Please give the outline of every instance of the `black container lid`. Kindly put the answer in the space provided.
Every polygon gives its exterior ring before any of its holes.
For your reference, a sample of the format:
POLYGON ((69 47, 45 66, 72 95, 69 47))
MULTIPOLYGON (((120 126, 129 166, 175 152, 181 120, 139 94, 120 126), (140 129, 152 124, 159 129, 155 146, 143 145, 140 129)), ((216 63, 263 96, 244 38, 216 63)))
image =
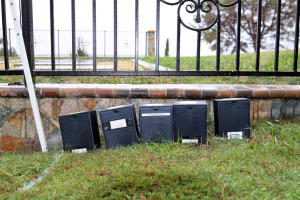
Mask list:
POLYGON ((69 113, 69 114, 57 116, 60 118, 61 117, 74 116, 74 115, 87 114, 95 111, 83 111, 81 112, 69 113))
POLYGON ((224 99, 215 99, 213 100, 217 102, 221 102, 236 101, 248 101, 251 99, 247 98, 226 98, 224 99))
POLYGON ((121 109, 126 108, 133 107, 133 104, 128 104, 126 105, 116 106, 104 109, 99 112, 111 111, 117 109, 121 109))

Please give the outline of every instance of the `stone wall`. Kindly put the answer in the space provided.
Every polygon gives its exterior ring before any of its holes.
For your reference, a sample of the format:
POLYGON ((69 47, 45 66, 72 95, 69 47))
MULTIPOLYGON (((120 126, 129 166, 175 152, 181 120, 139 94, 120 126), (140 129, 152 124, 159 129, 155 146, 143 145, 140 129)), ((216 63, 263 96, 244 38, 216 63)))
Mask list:
MULTIPOLYGON (((95 110, 99 111, 105 108, 133 103, 135 105, 138 116, 138 106, 145 103, 149 104, 154 103, 171 103, 176 100, 182 100, 197 99, 206 100, 208 104, 208 119, 213 119, 213 111, 212 100, 218 98, 238 98, 245 97, 251 99, 250 113, 251 120, 264 121, 278 119, 281 117, 290 118, 300 116, 300 86, 291 86, 225 85, 43 85, 36 86, 36 91, 45 134, 49 142, 57 143, 60 137, 58 116, 82 111, 95 110)), ((0 135, 6 135, 24 138, 37 139, 37 133, 29 99, 24 86, 8 86, 4 84, 0 84, 0 135)), ((99 120, 99 127, 101 131, 101 125, 99 120)))

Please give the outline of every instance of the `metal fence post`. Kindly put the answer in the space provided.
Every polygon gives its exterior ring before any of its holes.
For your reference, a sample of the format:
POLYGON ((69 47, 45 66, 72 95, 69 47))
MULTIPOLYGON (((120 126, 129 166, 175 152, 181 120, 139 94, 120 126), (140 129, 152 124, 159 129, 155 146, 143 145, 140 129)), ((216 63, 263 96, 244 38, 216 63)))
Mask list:
POLYGON ((104 57, 106 57, 106 31, 104 31, 104 57))
POLYGON ((54 19, 54 0, 50 0, 50 29, 51 45, 51 61, 52 69, 54 72, 55 68, 55 29, 54 22, 55 24, 54 19))
POLYGON ((148 57, 148 32, 144 33, 146 34, 145 37, 146 38, 145 45, 145 57, 148 57))
POLYGON ((21 8, 22 12, 21 13, 22 29, 25 46, 25 47, 27 54, 29 65, 30 67, 33 80, 34 84, 35 82, 35 77, 33 73, 32 73, 35 67, 34 66, 34 41, 33 22, 33 15, 32 4, 32 0, 21 0, 21 8))
POLYGON ((58 57, 60 57, 60 41, 59 32, 61 31, 57 30, 57 41, 58 45, 57 43, 58 51, 58 57))
POLYGON ((155 50, 157 47, 155 49, 155 32, 154 30, 150 30, 146 33, 148 33, 148 38, 147 36, 148 42, 148 56, 151 57, 155 57, 157 52, 155 52, 155 50))
POLYGON ((11 37, 11 30, 9 27, 9 46, 10 56, 12 56, 12 50, 11 37))
POLYGON ((5 63, 5 70, 8 70, 9 68, 9 60, 8 56, 7 39, 7 31, 6 14, 6 7, 5 0, 3 0, 1 1, 2 13, 2 21, 3 31, 2 29, 3 33, 3 48, 4 52, 3 52, 5 63))

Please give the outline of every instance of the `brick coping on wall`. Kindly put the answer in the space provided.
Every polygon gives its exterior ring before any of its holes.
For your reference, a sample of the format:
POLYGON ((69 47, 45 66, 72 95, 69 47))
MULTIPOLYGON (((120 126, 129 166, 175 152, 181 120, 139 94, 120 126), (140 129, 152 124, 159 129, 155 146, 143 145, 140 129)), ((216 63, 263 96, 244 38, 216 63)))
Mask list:
MULTIPOLYGON (((212 84, 208 85, 202 84, 152 84, 148 85, 144 84, 140 85, 128 84, 36 84, 36 93, 39 98, 75 98, 79 97, 84 98, 141 98, 164 99, 204 99, 227 98, 239 98, 264 99, 276 98, 299 99, 300 97, 300 85, 260 85, 226 84, 212 84)), ((28 94, 24 86, 10 86, 7 84, 0 84, 0 97, 27 97, 28 94)))

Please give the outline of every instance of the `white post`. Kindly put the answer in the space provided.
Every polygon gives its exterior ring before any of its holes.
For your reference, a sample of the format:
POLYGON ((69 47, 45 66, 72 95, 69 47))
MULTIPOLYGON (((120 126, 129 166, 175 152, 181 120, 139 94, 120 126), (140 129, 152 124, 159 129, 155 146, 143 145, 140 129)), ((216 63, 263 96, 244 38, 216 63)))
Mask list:
POLYGON ((14 25, 16 32, 16 36, 19 47, 20 52, 23 65, 24 73, 29 93, 30 100, 34 116, 40 143, 41 144, 41 148, 43 152, 47 152, 47 145, 45 136, 42 124, 42 122, 39 110, 36 96, 31 74, 27 56, 22 31, 20 24, 20 20, 14 0, 10 0, 10 5, 12 17, 14 24, 14 25))

